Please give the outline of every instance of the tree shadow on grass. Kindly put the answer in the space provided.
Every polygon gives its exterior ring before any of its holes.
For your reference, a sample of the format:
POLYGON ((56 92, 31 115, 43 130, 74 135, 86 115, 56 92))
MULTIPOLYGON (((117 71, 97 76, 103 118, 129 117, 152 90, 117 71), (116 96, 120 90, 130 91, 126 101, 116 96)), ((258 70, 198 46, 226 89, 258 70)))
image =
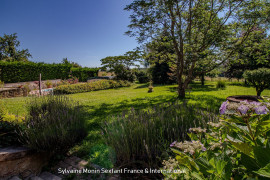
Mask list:
MULTIPOLYGON (((186 93, 188 94, 190 92, 199 92, 199 91, 203 92, 216 91, 220 90, 213 85, 205 85, 203 86, 199 84, 192 84, 190 85, 191 89, 189 88, 190 89, 186 89, 186 93)), ((177 92, 177 87, 168 87, 168 90, 171 92, 177 92)))

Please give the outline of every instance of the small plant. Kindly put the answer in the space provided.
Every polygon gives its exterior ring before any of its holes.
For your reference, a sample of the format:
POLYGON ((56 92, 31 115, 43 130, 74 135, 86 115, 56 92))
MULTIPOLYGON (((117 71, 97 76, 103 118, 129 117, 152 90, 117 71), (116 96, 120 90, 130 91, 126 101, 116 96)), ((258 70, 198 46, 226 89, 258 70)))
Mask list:
POLYGON ((27 83, 22 87, 26 90, 27 94, 31 91, 30 86, 30 85, 31 84, 27 83))
POLYGON ((249 71, 245 71, 243 75, 243 76, 246 80, 248 82, 254 86, 256 88, 257 96, 261 96, 261 94, 263 91, 265 89, 270 87, 270 69, 264 68, 260 68, 260 69, 249 71))
POLYGON ((22 123, 22 127, 18 133, 21 137, 21 141, 30 148, 40 151, 45 151, 53 153, 65 153, 73 146, 78 142, 84 138, 86 134, 85 127, 83 111, 82 110, 78 103, 73 101, 66 97, 62 96, 46 96, 38 98, 33 98, 28 104, 28 114, 25 119, 22 123))
POLYGON ((148 93, 149 93, 153 92, 153 88, 154 88, 152 85, 152 81, 150 81, 148 88, 148 93))
POLYGON ((45 84, 47 87, 48 88, 52 88, 52 82, 48 80, 45 82, 45 84))
POLYGON ((222 89, 225 89, 226 87, 226 82, 221 80, 218 80, 216 86, 216 88, 220 89, 218 88, 222 89))

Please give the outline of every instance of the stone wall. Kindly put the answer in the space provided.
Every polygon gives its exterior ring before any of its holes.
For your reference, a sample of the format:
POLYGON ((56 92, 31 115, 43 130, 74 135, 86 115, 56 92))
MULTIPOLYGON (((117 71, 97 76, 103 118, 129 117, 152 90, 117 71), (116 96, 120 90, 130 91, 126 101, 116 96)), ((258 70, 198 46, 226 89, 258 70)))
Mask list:
POLYGON ((15 175, 18 175, 24 178, 28 177, 30 175, 36 175, 40 173, 42 169, 42 167, 46 165, 48 162, 50 157, 48 153, 38 153, 23 147, 9 147, 7 148, 0 148, 0 179, 7 179, 15 175))
POLYGON ((1 88, 0 91, 0 98, 7 98, 14 97, 27 96, 27 90, 23 88, 1 88))

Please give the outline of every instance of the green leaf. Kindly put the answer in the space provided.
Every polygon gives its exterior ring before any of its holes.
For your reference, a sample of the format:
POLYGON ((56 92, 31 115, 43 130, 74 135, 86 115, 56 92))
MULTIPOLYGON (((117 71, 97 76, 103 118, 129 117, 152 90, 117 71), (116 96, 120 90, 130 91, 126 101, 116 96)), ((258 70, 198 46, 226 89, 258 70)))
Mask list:
POLYGON ((240 164, 243 164, 246 168, 248 171, 253 171, 259 169, 260 167, 257 163, 255 159, 250 157, 243 153, 241 153, 241 157, 240 164))
POLYGON ((241 152, 253 158, 254 158, 254 156, 253 147, 246 143, 239 142, 235 142, 231 141, 230 142, 232 145, 234 147, 240 151, 241 152))
POLYGON ((267 165, 269 162, 270 164, 270 148, 256 147, 252 148, 254 149, 254 154, 255 158, 260 166, 263 167, 267 165))
POLYGON ((255 173, 261 176, 270 178, 270 163, 268 163, 265 167, 260 169, 257 171, 252 171, 255 173))

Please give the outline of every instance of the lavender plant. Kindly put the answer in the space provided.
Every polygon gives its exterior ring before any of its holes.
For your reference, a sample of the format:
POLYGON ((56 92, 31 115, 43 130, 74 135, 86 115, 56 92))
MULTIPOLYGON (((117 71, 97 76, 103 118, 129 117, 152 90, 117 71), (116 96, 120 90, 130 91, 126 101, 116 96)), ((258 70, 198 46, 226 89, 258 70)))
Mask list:
POLYGON ((23 122, 21 129, 18 132, 21 138, 21 141, 27 146, 33 149, 40 151, 45 151, 53 153, 65 153, 86 135, 83 110, 81 108, 78 103, 73 101, 67 97, 63 96, 43 96, 45 97, 36 98, 32 99, 28 104, 28 114, 23 122))
POLYGON ((190 106, 184 103, 175 102, 173 103, 163 104, 149 109, 149 111, 137 110, 132 109, 129 113, 123 113, 122 116, 112 117, 109 123, 105 124, 104 131, 108 145, 114 148, 115 152, 117 152, 117 161, 118 165, 129 164, 140 162, 145 166, 156 167, 160 164, 162 159, 168 156, 168 147, 173 140, 188 140, 189 138, 187 134, 189 127, 205 127, 208 120, 217 121, 218 119, 216 115, 206 110, 203 110, 194 106, 190 106))
POLYGON ((259 179, 266 178, 270 178, 270 145, 269 141, 270 137, 270 117, 269 110, 270 106, 269 102, 255 102, 243 101, 239 104, 226 101, 220 106, 220 112, 223 116, 218 123, 209 122, 207 129, 197 128, 191 128, 189 135, 192 141, 179 143, 174 141, 171 146, 176 155, 174 160, 164 161, 164 175, 166 179, 174 178, 195 179, 239 179, 254 178, 259 179), (168 171, 168 167, 172 167, 174 169, 182 169, 181 174, 176 174, 171 171, 168 171), (169 165, 173 162, 173 165, 169 165))

